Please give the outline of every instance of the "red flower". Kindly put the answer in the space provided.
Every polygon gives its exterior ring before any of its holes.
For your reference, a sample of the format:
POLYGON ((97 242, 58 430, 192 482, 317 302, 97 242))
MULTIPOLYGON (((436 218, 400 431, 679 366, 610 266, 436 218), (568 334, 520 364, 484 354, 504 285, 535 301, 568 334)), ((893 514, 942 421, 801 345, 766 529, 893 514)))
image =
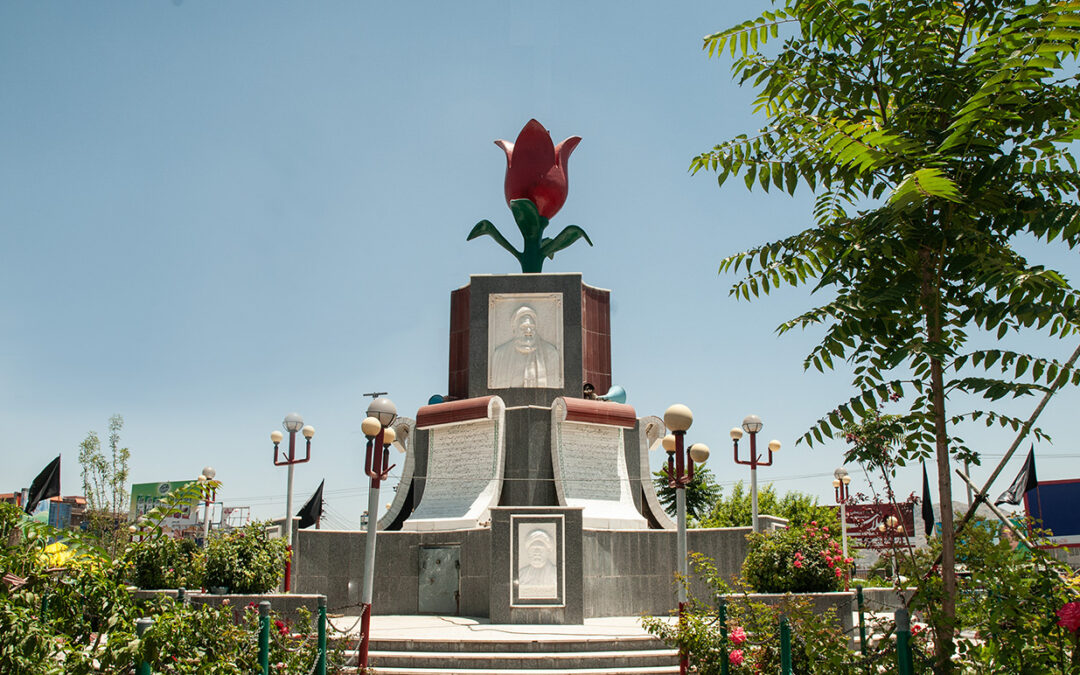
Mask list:
POLYGON ((505 151, 507 158, 507 169, 504 187, 507 203, 517 199, 529 199, 535 204, 541 216, 550 219, 560 210, 566 201, 568 190, 567 161, 570 155, 580 141, 581 137, 573 136, 554 147, 549 133, 537 120, 532 119, 523 127, 514 144, 501 139, 494 142, 505 151))
POLYGON ((739 666, 745 661, 744 652, 740 649, 738 650, 733 650, 729 655, 729 660, 732 665, 739 666))
POLYGON ((1080 601, 1073 601, 1065 604, 1062 608, 1057 611, 1058 620, 1057 624, 1062 627, 1072 632, 1076 633, 1080 628, 1080 601))
POLYGON ((732 642, 736 645, 740 645, 747 640, 747 636, 744 629, 740 626, 736 626, 732 631, 730 637, 732 642))
POLYGON ((279 620, 275 620, 274 623, 275 627, 281 635, 285 635, 288 633, 288 629, 286 625, 283 621, 279 620))

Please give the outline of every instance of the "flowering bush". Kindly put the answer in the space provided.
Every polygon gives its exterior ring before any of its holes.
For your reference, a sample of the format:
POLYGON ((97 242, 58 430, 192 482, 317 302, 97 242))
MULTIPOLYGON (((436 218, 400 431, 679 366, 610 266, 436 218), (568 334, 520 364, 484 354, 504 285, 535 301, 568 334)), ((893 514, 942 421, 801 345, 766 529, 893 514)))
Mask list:
POLYGON ((749 535, 749 547, 742 569, 744 579, 755 591, 765 593, 794 593, 839 591, 843 589, 845 576, 853 559, 843 557, 840 544, 831 536, 829 527, 819 525, 814 521, 804 528, 793 528, 749 535))
MULTIPOLYGON (((757 602, 744 595, 727 600, 725 621, 719 621, 718 611, 693 599, 681 622, 675 624, 656 618, 642 619, 645 628, 671 645, 687 651, 691 665, 699 675, 717 675, 725 671, 731 675, 754 675, 780 672, 780 616, 786 616, 791 626, 791 649, 793 672, 805 675, 855 675, 861 672, 859 656, 849 649, 847 637, 841 630, 833 613, 817 614, 808 599, 790 595, 775 607, 757 602)), ((698 572, 718 596, 731 591, 718 575, 712 562, 697 555, 694 561, 698 572)))
POLYGON ((205 575, 204 583, 207 588, 224 587, 233 593, 265 593, 273 590, 282 579, 287 552, 285 539, 269 539, 263 523, 254 523, 246 527, 211 539, 206 550, 205 575))
POLYGON ((134 585, 142 589, 153 589, 198 588, 203 585, 203 575, 204 559, 194 541, 185 539, 176 539, 163 535, 130 544, 123 553, 123 561, 128 567, 128 580, 134 585))

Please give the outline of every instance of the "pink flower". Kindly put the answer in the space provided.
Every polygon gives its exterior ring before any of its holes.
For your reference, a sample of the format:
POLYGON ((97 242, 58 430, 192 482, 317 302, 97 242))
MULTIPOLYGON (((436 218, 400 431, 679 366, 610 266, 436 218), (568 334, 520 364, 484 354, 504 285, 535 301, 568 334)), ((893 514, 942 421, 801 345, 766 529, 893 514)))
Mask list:
POLYGON ((732 642, 737 645, 741 644, 747 640, 747 636, 744 629, 740 626, 736 626, 732 631, 730 637, 732 642))
POLYGON ((1057 611, 1058 620, 1057 624, 1062 627, 1072 632, 1076 633, 1080 628, 1080 601, 1071 601, 1057 611))
POLYGON ((732 665, 738 666, 742 664, 745 660, 745 658, 742 649, 732 651, 729 655, 729 660, 732 665))
POLYGON ((850 564, 854 562, 854 558, 852 557, 848 557, 844 559, 845 563, 850 564))
POLYGON ((842 576, 842 571, 840 568, 836 568, 835 570, 835 574, 838 578, 842 576))
POLYGON ((570 155, 582 138, 575 136, 568 138, 557 146, 553 145, 549 132, 533 118, 523 127, 514 144, 504 140, 494 142, 506 152, 507 166, 504 188, 507 203, 517 199, 530 199, 542 217, 550 219, 561 209, 567 198, 568 186, 567 164, 570 155))
POLYGON ((804 557, 803 554, 799 551, 797 551, 794 555, 794 556, 797 560, 801 560, 805 558, 804 557))
POLYGON ((793 566, 797 568, 801 568, 803 565, 801 561, 797 560, 793 561, 793 566))

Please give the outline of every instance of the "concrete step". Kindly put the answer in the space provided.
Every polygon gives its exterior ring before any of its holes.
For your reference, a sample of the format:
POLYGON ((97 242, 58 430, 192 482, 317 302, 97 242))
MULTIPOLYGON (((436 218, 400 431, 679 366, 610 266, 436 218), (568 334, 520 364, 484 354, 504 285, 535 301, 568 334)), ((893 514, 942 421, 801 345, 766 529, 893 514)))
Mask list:
MULTIPOLYGON (((526 673, 530 675, 672 675, 679 672, 678 666, 595 668, 569 669, 534 669, 509 670, 463 669, 451 665, 444 668, 386 668, 373 666, 374 675, 514 675, 518 673, 526 673)), ((354 673, 359 672, 354 668, 346 668, 344 673, 354 673)))
POLYGON ((454 668, 482 672, 527 671, 548 670, 555 672, 575 672, 581 668, 606 670, 615 669, 668 667, 677 662, 677 651, 669 649, 645 650, 536 652, 452 652, 370 651, 368 662, 378 670, 402 668, 438 669, 450 666, 454 668))
POLYGON ((603 652, 608 651, 632 651, 665 649, 666 645, 661 640, 649 635, 635 636, 607 636, 587 637, 571 636, 561 639, 475 639, 453 640, 430 638, 372 638, 369 647, 370 651, 417 652, 465 652, 476 653, 499 652, 531 652, 554 653, 581 651, 603 652))

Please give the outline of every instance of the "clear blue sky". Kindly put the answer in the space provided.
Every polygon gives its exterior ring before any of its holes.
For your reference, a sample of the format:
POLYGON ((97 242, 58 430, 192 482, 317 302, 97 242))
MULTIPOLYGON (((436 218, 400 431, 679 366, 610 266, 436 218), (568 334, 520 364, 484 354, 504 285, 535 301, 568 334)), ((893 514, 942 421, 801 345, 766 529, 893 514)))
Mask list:
MULTIPOLYGON (((582 272, 587 284, 612 289, 613 379, 626 388, 639 415, 660 414, 669 403, 684 402, 697 414, 690 436, 713 446, 712 471, 727 485, 749 474, 732 463, 727 430, 753 411, 765 420, 764 436, 784 442, 777 466, 762 470, 762 479, 831 499, 830 477, 844 449, 839 441, 809 450, 792 442, 848 392, 846 373, 804 373, 801 363, 818 334, 775 336, 774 327, 807 306, 808 292, 791 290, 752 305, 729 298, 730 277, 716 275, 725 254, 802 229, 810 220, 810 196, 748 193, 737 180, 719 190, 712 175, 686 173, 692 155, 761 123, 750 112, 751 92, 732 83, 726 59, 706 59, 700 38, 768 7, 767 3, 686 2, 398 3, 152 0, 138 3, 14 2, 0 4, 0 402, 3 492, 24 487, 55 454, 62 453, 64 494, 81 492, 76 448, 91 428, 104 434, 108 416, 123 414, 133 482, 191 479, 208 463, 217 468, 226 505, 250 505, 260 518, 284 514, 285 470, 272 466, 269 434, 291 410, 317 428, 312 461, 295 472, 298 504, 325 478, 331 524, 357 523, 367 500, 362 455, 363 391, 385 390, 408 417, 447 384, 449 293, 475 273, 514 273, 516 262, 489 239, 464 242, 472 225, 484 218, 515 231, 501 192, 505 162, 493 139, 513 139, 529 117, 540 119, 557 142, 573 134, 584 138, 570 161, 570 196, 552 225, 580 224, 596 246, 577 244, 546 264, 545 272, 582 272)), ((1055 401, 1042 420, 1056 442, 1038 447, 1042 478, 1080 477, 1073 431, 1079 396, 1072 390, 1055 401)), ((979 427, 965 433, 974 446, 1000 455, 1013 436, 979 427)), ((1033 340, 1018 345, 1025 351, 1065 356, 1073 345, 1033 340)), ((1076 255, 1055 254, 1049 261, 1076 277, 1076 255)), ((918 468, 902 473, 901 490, 918 489, 918 468)), ((1034 401, 1013 408, 1025 417, 1034 401)))

